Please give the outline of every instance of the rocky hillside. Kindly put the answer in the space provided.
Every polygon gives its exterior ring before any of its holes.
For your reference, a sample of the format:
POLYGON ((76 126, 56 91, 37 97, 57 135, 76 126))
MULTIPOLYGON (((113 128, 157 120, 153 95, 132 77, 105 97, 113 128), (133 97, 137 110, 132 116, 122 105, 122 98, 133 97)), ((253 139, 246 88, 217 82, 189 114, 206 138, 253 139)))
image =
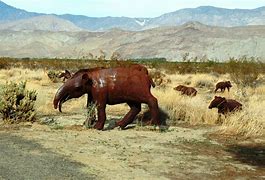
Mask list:
POLYGON ((104 32, 58 32, 36 31, 31 32, 25 31, 18 31, 0 30, 0 56, 27 57, 66 57, 79 58, 88 56, 90 52, 95 56, 99 56, 102 49, 109 57, 114 52, 119 52, 123 58, 143 58, 164 57, 170 60, 180 60, 185 53, 189 52, 190 57, 207 57, 213 59, 227 60, 230 57, 240 57, 244 55, 265 58, 265 26, 256 26, 223 28, 204 25, 196 22, 192 22, 176 27, 163 27, 142 31, 125 31, 117 29, 104 32))

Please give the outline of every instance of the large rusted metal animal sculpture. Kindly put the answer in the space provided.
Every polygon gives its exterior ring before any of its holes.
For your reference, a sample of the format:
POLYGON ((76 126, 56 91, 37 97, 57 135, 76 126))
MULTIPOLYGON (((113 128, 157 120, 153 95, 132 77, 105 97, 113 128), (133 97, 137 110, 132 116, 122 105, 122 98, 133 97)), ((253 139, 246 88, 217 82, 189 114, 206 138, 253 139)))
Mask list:
POLYGON ((233 112, 238 110, 242 110, 242 104, 235 100, 231 99, 226 99, 225 97, 215 96, 215 97, 210 104, 208 108, 210 109, 215 108, 219 109, 218 110, 218 113, 221 114, 227 115, 228 113, 233 112))
POLYGON ((228 93, 229 91, 232 86, 231 82, 229 81, 222 81, 224 82, 219 82, 216 84, 216 88, 215 91, 216 93, 218 89, 221 89, 221 92, 224 92, 227 87, 228 93))
POLYGON ((115 126, 120 126, 122 129, 132 122, 136 116, 141 110, 141 103, 145 103, 148 104, 152 117, 150 123, 157 125, 160 125, 158 105, 157 99, 151 94, 150 90, 152 83, 151 79, 146 68, 140 65, 133 65, 129 67, 105 68, 82 69, 77 72, 60 87, 54 98, 53 104, 55 109, 59 108, 60 113, 63 103, 73 98, 79 98, 84 94, 88 94, 89 101, 95 103, 97 107, 97 112, 98 120, 94 127, 95 129, 102 130, 104 126, 106 118, 106 114, 105 109, 107 104, 111 105, 123 103, 127 103, 131 110, 125 115, 123 119, 117 122, 115 126))
POLYGON ((172 89, 179 91, 180 91, 182 95, 192 96, 196 96, 197 92, 197 90, 196 89, 192 87, 188 87, 183 85, 179 85, 176 87, 172 89))

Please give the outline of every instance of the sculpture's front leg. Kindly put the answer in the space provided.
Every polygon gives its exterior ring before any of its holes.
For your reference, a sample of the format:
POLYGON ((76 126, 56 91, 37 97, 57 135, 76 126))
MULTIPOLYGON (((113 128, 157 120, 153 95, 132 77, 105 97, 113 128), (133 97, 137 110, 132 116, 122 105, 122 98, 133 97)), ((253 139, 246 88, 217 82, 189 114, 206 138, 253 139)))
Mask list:
POLYGON ((103 105, 99 106, 98 106, 97 110, 98 114, 98 120, 94 127, 94 128, 98 130, 102 130, 104 127, 104 126, 106 119, 106 114, 105 109, 106 105, 102 106, 103 105))

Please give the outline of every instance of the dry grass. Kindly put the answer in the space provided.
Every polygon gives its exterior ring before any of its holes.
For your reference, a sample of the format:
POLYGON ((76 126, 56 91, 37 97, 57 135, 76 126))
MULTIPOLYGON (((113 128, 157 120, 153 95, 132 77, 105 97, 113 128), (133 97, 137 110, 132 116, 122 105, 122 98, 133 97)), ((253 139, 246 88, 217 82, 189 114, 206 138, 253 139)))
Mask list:
MULTIPOLYGON (((265 85, 263 85, 256 89, 248 88, 246 90, 246 97, 240 97, 243 102, 243 111, 238 112, 224 119, 224 122, 222 126, 222 133, 229 133, 247 136, 247 137, 251 136, 255 136, 264 135, 265 133, 265 120, 264 118, 265 114, 264 110, 265 104, 265 85)), ((238 96, 238 94, 235 95, 238 96)))
MULTIPOLYGON (((152 89, 153 94, 158 98, 159 106, 169 115, 170 119, 168 122, 172 125, 174 125, 181 121, 189 122, 191 124, 217 124, 218 118, 217 109, 209 110, 208 106, 215 95, 213 92, 215 84, 219 81, 229 80, 229 75, 203 74, 187 74, 183 75, 177 74, 167 74, 165 78, 171 80, 162 88, 156 88, 152 89), (180 95, 181 94, 172 88, 180 84, 184 84, 195 87, 198 91, 197 96, 192 98, 180 95)), ((246 90, 247 96, 242 94, 234 84, 230 92, 220 93, 216 94, 229 98, 232 98, 240 101, 244 105, 243 110, 226 118, 220 127, 220 133, 227 133, 248 136, 265 135, 265 121, 263 118, 265 115, 264 109, 265 105, 265 85, 261 84, 256 89, 248 88, 246 90)), ((0 87, 8 81, 19 82, 25 80, 27 81, 27 88, 31 90, 35 89, 38 94, 36 104, 37 112, 39 116, 50 116, 59 115, 58 110, 54 110, 52 103, 54 95, 62 83, 52 83, 49 79, 46 71, 40 69, 34 70, 18 68, 12 68, 7 70, 0 70, 0 87)), ((85 115, 86 96, 83 97, 76 100, 71 100, 63 105, 63 110, 64 114, 59 114, 67 117, 68 113, 85 115)), ((107 114, 111 116, 123 116, 128 110, 128 106, 123 104, 119 105, 111 106, 107 106, 107 114)))
POLYGON ((180 95, 180 93, 176 91, 171 88, 167 88, 163 90, 154 90, 154 95, 158 98, 159 104, 159 105, 164 111, 168 113, 170 119, 169 123, 173 125, 177 124, 178 121, 184 121, 188 122, 193 125, 198 124, 213 124, 217 121, 217 117, 213 111, 209 111, 207 107, 208 107, 208 102, 207 97, 206 97, 202 95, 198 95, 195 97, 189 97, 180 95))
POLYGON ((160 107, 170 115, 170 124, 175 124, 179 121, 185 121, 191 124, 216 124, 219 122, 218 118, 217 109, 209 110, 208 106, 215 95, 222 96, 240 101, 243 105, 243 111, 232 114, 226 118, 222 116, 221 118, 223 122, 220 127, 220 133, 228 133, 233 135, 254 136, 265 135, 265 121, 263 118, 265 115, 264 109, 265 105, 265 85, 260 83, 260 86, 254 89, 249 87, 245 89, 246 94, 242 94, 240 89, 234 84, 230 92, 219 93, 215 94, 213 93, 216 82, 230 79, 228 73, 220 76, 216 76, 212 74, 189 74, 181 75, 180 74, 167 76, 173 81, 164 89, 154 89, 153 91, 154 95, 158 98, 160 107), (198 95, 192 98, 180 95, 180 93, 173 90, 172 88, 180 84, 184 84, 195 87, 198 91, 198 95), (203 86, 198 86, 198 84, 206 84, 203 86))

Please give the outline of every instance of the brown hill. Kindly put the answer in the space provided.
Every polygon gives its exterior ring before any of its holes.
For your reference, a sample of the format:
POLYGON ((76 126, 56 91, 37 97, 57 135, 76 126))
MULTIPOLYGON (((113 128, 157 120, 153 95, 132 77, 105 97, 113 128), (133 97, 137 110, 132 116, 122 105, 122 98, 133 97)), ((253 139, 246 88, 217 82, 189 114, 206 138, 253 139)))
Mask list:
POLYGON ((54 32, 36 31, 30 32, 0 31, 0 56, 27 57, 65 57, 80 58, 91 53, 98 56, 101 49, 106 53, 108 58, 112 52, 119 52, 123 58, 145 58, 164 57, 170 60, 181 60, 184 53, 189 53, 191 57, 207 57, 213 59, 226 60, 230 57, 235 57, 248 56, 259 57, 265 59, 265 26, 254 26, 225 28, 208 26, 195 22, 191 22, 178 27, 162 27, 149 30, 133 32, 134 31, 124 31, 116 29, 105 32, 54 32))

